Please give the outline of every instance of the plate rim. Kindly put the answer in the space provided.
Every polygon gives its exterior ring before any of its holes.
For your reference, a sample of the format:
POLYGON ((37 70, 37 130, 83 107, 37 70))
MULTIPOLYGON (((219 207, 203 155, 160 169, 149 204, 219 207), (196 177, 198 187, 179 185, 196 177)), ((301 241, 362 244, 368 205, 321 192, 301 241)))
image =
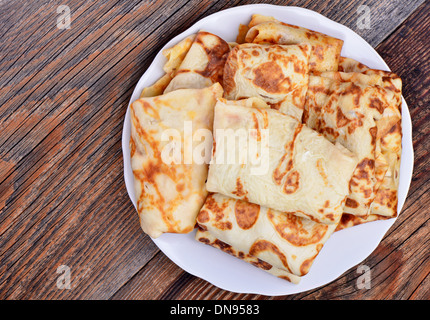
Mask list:
MULTIPOLYGON (((193 30, 210 20, 222 15, 236 11, 255 10, 255 13, 259 13, 257 9, 265 8, 269 8, 281 10, 294 10, 300 11, 306 15, 314 15, 328 23, 338 27, 349 33, 353 33, 359 40, 367 45, 376 55, 380 63, 385 66, 385 70, 391 71, 387 64, 373 47, 357 33, 348 27, 337 22, 313 10, 295 6, 286 6, 270 4, 247 4, 218 11, 203 18, 197 21, 191 26, 168 41, 165 44, 157 53, 149 66, 143 73, 136 84, 129 101, 124 119, 122 137, 122 146, 124 173, 124 180, 128 195, 133 205, 136 209, 135 199, 133 186, 126 174, 126 168, 130 168, 129 143, 126 129, 130 127, 129 122, 129 108, 135 97, 140 95, 140 88, 147 78, 160 78, 164 73, 162 68, 158 68, 159 77, 148 75, 150 71, 157 71, 157 65, 164 64, 165 58, 162 54, 163 50, 171 46, 187 36, 195 32, 193 30)), ((401 171, 400 179, 406 179, 407 186, 404 194, 404 199, 399 199, 397 216, 384 221, 374 221, 373 224, 384 222, 383 229, 377 242, 364 258, 360 257, 342 272, 330 277, 333 279, 321 284, 301 290, 292 290, 267 292, 267 291, 262 292, 236 289, 229 287, 208 279, 204 275, 200 274, 190 267, 177 260, 172 254, 164 252, 163 245, 159 238, 155 239, 150 237, 160 250, 174 263, 185 271, 208 282, 221 289, 232 292, 274 296, 294 294, 304 292, 318 288, 328 284, 336 280, 344 273, 371 255, 379 245, 386 234, 396 221, 401 212, 407 197, 411 182, 414 163, 414 156, 412 138, 412 124, 408 106, 402 95, 402 164, 405 166, 404 161, 408 160, 408 166, 403 167, 405 173, 401 171), (405 146, 405 141, 408 142, 405 146)), ((363 228, 368 224, 361 224, 353 228, 363 228)), ((349 229, 344 229, 332 235, 343 233, 349 229)), ((293 285, 295 289, 299 288, 300 284, 293 285)), ((280 10, 278 15, 282 15, 280 10)), ((252 13, 248 13, 250 18, 252 13)))

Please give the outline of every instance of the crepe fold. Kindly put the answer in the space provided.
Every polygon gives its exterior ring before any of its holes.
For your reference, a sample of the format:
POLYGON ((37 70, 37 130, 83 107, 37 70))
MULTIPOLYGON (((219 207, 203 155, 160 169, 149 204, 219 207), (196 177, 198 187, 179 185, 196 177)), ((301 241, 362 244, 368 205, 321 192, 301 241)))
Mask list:
MULTIPOLYGON (((181 61, 179 66, 175 71, 175 75, 164 91, 164 93, 184 88, 201 88, 208 87, 217 82, 222 83, 224 65, 228 54, 230 50, 229 44, 221 38, 211 33, 204 31, 199 31, 196 35, 183 60, 180 53, 172 63, 176 64, 181 61)), ((181 53, 188 47, 185 42, 182 47, 178 47, 178 51, 181 53)))
POLYGON ((375 194, 387 187, 386 175, 391 176, 400 159, 398 140, 387 148, 389 138, 400 122, 401 118, 399 107, 399 92, 391 88, 387 83, 386 77, 376 74, 351 73, 339 72, 325 72, 310 76, 303 121, 308 126, 323 134, 328 140, 341 144, 356 154, 358 158, 358 164, 351 179, 349 188, 350 192, 345 204, 345 212, 364 218, 370 214, 373 207, 376 214, 393 215, 393 210, 388 211, 387 208, 394 205, 393 203, 388 204, 385 195, 383 200, 375 194), (383 206, 377 204, 383 202, 383 206))
POLYGON ((131 104, 130 108, 131 118, 131 137, 130 141, 131 159, 138 213, 143 231, 155 239, 164 232, 187 233, 194 229, 196 217, 207 196, 207 192, 205 188, 209 161, 196 161, 188 151, 195 148, 197 143, 201 150, 207 150, 209 157, 212 144, 212 135, 202 141, 194 136, 198 129, 211 133, 213 121, 213 109, 217 98, 222 96, 223 90, 220 84, 216 83, 210 87, 202 89, 180 89, 160 96, 143 98, 139 99, 131 104))
POLYGON ((215 106, 214 125, 213 129, 214 137, 213 154, 209 169, 206 187, 208 191, 219 193, 238 199, 244 200, 284 212, 289 212, 323 223, 337 223, 342 213, 345 199, 349 192, 349 182, 357 163, 355 155, 341 145, 334 145, 320 134, 289 116, 272 109, 241 106, 220 98, 215 106))
POLYGON ((271 44, 278 44, 285 45, 292 44, 307 43, 311 45, 311 52, 309 62, 309 69, 312 71, 337 71, 341 51, 344 41, 324 34, 301 27, 288 24, 279 21, 271 17, 267 17, 259 15, 254 15, 249 25, 249 29, 246 34, 244 41, 248 43, 271 44))
POLYGON ((196 239, 204 243, 214 246, 257 266, 266 271, 294 283, 298 283, 301 277, 307 274, 310 268, 326 241, 334 231, 336 224, 323 224, 289 213, 285 213, 245 201, 231 198, 220 194, 210 194, 207 198, 197 217, 198 228, 196 239))
POLYGON ((229 54, 225 64, 223 80, 224 92, 224 97, 230 100, 235 100, 252 97, 259 97, 276 109, 295 118, 300 121, 302 116, 306 95, 308 80, 309 66, 310 45, 306 44, 294 45, 263 45, 247 43, 235 46, 229 54))
POLYGON ((205 231, 201 228, 198 228, 195 237, 196 240, 208 245, 223 251, 250 264, 259 268, 275 276, 293 283, 297 285, 300 281, 300 277, 296 276, 285 270, 275 267, 259 258, 250 255, 238 250, 233 246, 226 243, 218 239, 209 232, 205 231))

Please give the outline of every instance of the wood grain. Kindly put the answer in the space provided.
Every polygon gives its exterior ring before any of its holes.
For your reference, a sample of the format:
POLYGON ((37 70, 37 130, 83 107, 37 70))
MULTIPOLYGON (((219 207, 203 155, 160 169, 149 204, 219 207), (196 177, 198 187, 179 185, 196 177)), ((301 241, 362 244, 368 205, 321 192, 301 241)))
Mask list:
POLYGON ((170 261, 140 229, 139 222, 124 185, 121 143, 123 120, 133 88, 156 54, 165 43, 203 17, 223 9, 256 1, 75 1, 69 5, 72 13, 71 29, 59 30, 56 25, 57 9, 62 1, 0 1, 1 18, 0 43, 0 125, 3 130, 0 136, 0 299, 369 299, 428 299, 430 262, 428 250, 429 160, 428 62, 429 6, 421 1, 365 1, 359 4, 351 1, 270 1, 274 4, 296 5, 314 10, 353 29, 374 46, 391 68, 401 76, 404 82, 404 95, 412 115, 415 167, 411 188, 402 213, 373 254, 362 263, 372 268, 372 289, 358 290, 356 284, 359 275, 354 267, 335 281, 321 288, 292 296, 270 297, 225 291, 185 272, 170 261), (71 267, 71 290, 58 289, 56 283, 59 276, 57 269, 61 264, 71 267), (357 28, 360 4, 368 6, 372 23, 370 29, 357 28))

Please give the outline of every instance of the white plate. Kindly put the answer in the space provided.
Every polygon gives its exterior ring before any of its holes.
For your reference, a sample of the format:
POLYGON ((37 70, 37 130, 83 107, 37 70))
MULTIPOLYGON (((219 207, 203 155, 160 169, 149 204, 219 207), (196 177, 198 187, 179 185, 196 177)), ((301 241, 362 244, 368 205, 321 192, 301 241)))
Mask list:
MULTIPOLYGON (((271 296, 293 294, 320 287, 334 280, 351 268, 359 264, 373 252, 396 219, 372 222, 337 232, 330 237, 317 257, 308 274, 304 276, 299 284, 293 284, 273 276, 259 269, 210 246, 200 243, 194 239, 195 231, 189 234, 165 234, 153 240, 160 250, 176 264, 189 273, 206 280, 218 287, 233 292, 259 294, 271 296)), ((260 4, 230 8, 211 15, 199 21, 187 30, 169 41, 163 48, 169 48, 187 36, 202 30, 213 33, 228 41, 235 41, 239 24, 247 24, 254 13, 271 16, 281 21, 324 33, 344 40, 342 56, 353 58, 372 68, 386 70, 390 69, 379 55, 368 43, 352 30, 317 13, 303 8, 260 4)), ((412 176, 413 162, 413 153, 410 115, 406 103, 403 98, 402 110, 403 148, 400 172, 400 180, 398 210, 399 214, 405 201, 412 176)), ((130 116, 127 109, 123 130, 122 142, 124 162, 124 177, 127 190, 135 208, 136 204, 133 186, 133 176, 130 163, 129 141, 130 137, 130 116)), ((137 100, 143 88, 152 84, 163 75, 162 67, 166 61, 160 50, 153 62, 138 82, 129 103, 137 100)))

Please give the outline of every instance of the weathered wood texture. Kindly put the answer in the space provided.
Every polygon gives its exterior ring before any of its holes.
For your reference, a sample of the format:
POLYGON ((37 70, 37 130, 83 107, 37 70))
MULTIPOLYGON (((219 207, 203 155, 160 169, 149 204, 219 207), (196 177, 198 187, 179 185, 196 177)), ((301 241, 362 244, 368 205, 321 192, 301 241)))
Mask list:
MULTIPOLYGON (((138 219, 124 186, 121 144, 121 135, 124 115, 134 86, 164 43, 203 17, 229 7, 262 1, 74 1, 69 4, 71 11, 71 29, 57 29, 58 7, 63 1, 0 1, 0 126, 2 130, 0 138, 0 299, 267 299, 272 297, 231 293, 220 289, 183 271, 169 260, 140 229, 138 219), (71 267, 71 290, 57 289, 57 268, 62 265, 71 267)), ((391 68, 401 76, 404 82, 404 95, 412 115, 415 167, 411 188, 402 213, 373 254, 362 263, 371 267, 372 288, 358 290, 356 286, 357 274, 354 267, 335 281, 319 289, 291 296, 275 297, 284 299, 429 299, 429 272, 430 268, 428 212, 429 200, 429 78, 429 20, 430 6, 422 1, 388 1, 344 1, 271 1, 266 3, 302 6, 316 11, 357 31, 376 48, 391 68), (367 5, 370 11, 370 29, 357 27, 359 5, 367 5)))

